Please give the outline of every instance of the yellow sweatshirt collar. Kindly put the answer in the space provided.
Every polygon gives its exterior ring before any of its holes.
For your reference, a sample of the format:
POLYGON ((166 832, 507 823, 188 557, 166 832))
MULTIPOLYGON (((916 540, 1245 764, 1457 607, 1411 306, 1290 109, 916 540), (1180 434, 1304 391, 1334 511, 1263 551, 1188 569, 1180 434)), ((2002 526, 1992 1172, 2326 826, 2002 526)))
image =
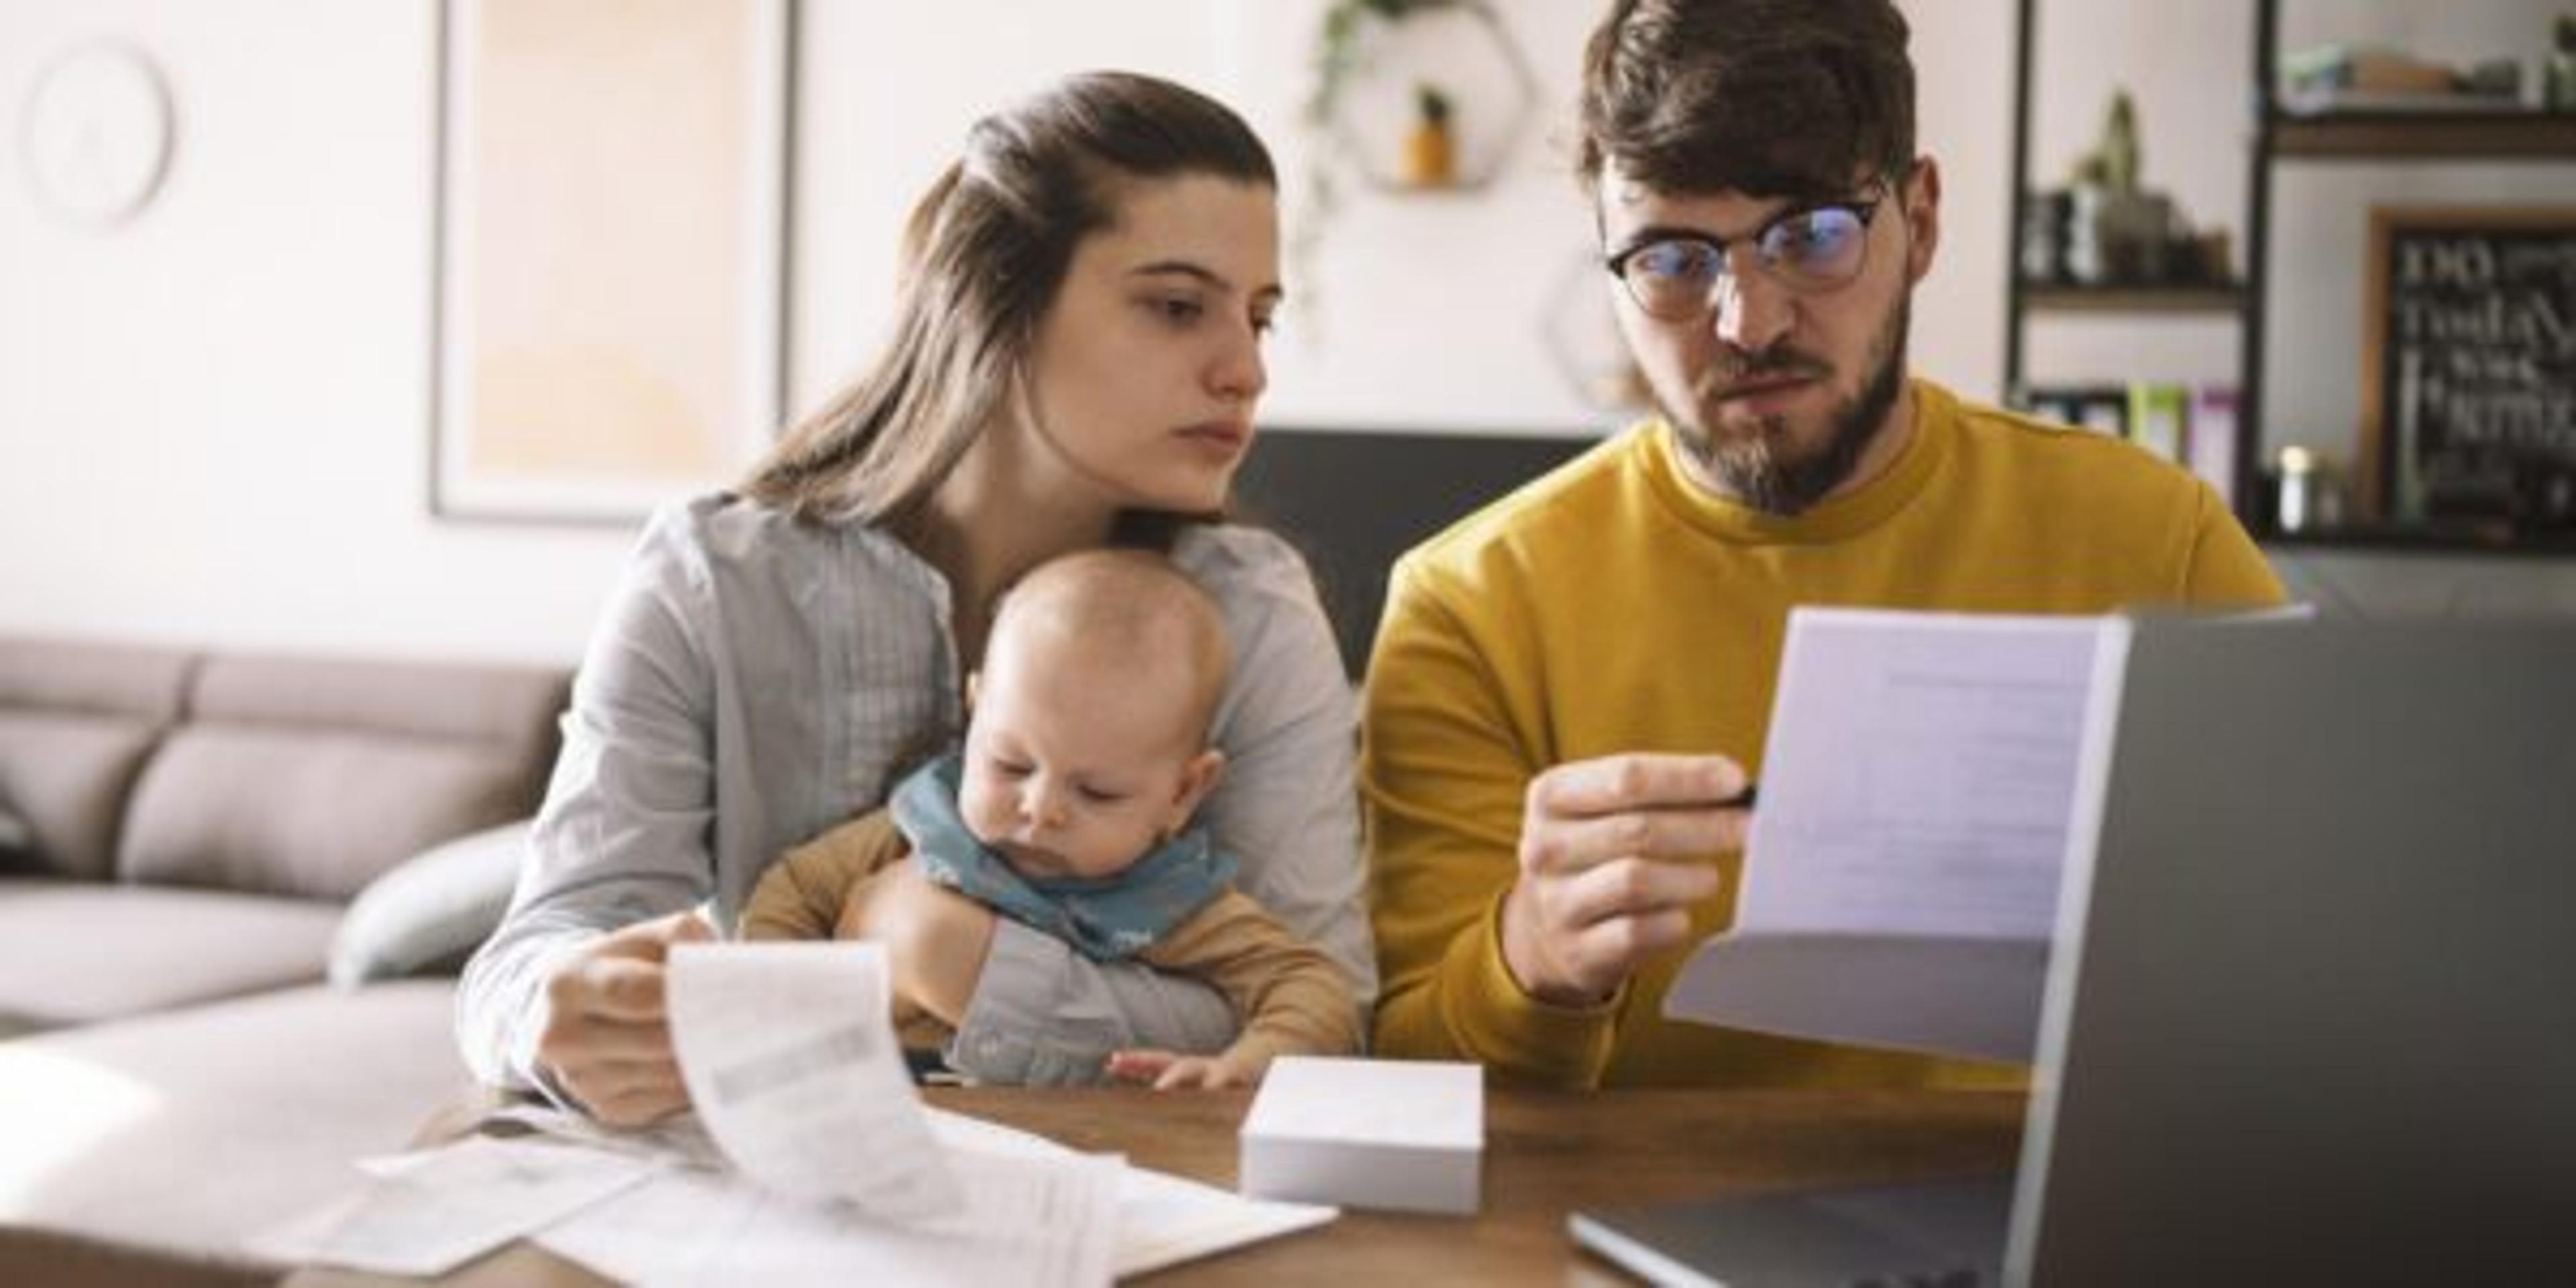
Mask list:
POLYGON ((1871 530, 1894 515, 1922 493, 1950 452, 1958 420, 1956 399, 1940 386, 1910 379, 1915 430, 1898 456, 1880 476, 1848 493, 1829 499, 1794 517, 1776 516, 1710 493, 1688 474, 1676 454, 1675 432, 1661 416, 1647 422, 1638 431, 1645 441, 1640 456, 1655 494, 1684 522, 1725 540, 1757 544, 1818 544, 1842 540, 1871 530))

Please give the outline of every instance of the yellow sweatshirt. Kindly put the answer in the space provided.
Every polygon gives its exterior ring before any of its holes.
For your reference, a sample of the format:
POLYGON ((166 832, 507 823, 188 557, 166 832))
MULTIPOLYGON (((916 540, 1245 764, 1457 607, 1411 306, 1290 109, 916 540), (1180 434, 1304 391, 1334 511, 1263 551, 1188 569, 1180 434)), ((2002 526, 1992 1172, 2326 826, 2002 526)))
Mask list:
MULTIPOLYGON (((1580 1009, 1541 1003, 1522 991, 1500 956, 1497 910, 1517 871, 1515 852, 1529 779, 1559 763, 1630 751, 1725 753, 1758 775, 1789 608, 1802 604, 2028 613, 2098 613, 2135 605, 2250 606, 2278 602, 2282 590, 2260 553, 2207 486, 2127 443, 1968 404, 1929 382, 1912 383, 1916 431, 1882 476, 1791 519, 1766 515, 1709 495, 1681 472, 1667 426, 1650 420, 1463 520, 1398 562, 1368 675, 1361 773, 1383 986, 1374 1026, 1380 1055, 1486 1061, 1501 1079, 1528 1085, 2015 1086, 2022 1070, 1669 1022, 1659 1012, 1682 953, 1651 963, 1610 1001, 1580 1009)), ((1695 939, 1732 924, 1741 855, 1711 855, 1726 882, 1692 917, 1695 939)))

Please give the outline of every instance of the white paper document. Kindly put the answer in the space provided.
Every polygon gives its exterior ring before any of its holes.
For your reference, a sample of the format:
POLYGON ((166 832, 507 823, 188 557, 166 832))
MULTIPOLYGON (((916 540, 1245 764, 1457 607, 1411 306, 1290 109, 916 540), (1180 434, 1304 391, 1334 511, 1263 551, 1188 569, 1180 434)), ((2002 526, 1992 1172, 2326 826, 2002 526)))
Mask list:
POLYGON ((966 1199, 931 1133, 891 1028, 888 978, 881 946, 863 942, 831 943, 699 943, 676 945, 667 960, 666 999, 673 1041, 692 1102, 709 1133, 743 1173, 786 1197, 813 1202, 841 1200, 874 1217, 899 1219, 935 1217, 960 1210, 966 1199))
POLYGON ((676 1171, 538 1234, 541 1245, 613 1279, 654 1284, 727 1283, 755 1275, 760 1282, 937 1282, 945 1284, 1092 1284, 1127 1277, 1330 1221, 1339 1214, 1335 1208, 1246 1199, 1213 1187, 1077 1152, 1031 1133, 932 1108, 924 1112, 966 1194, 961 1212, 927 1223, 891 1223, 796 1203, 719 1173, 676 1171))
MULTIPOLYGON (((1210 1185, 1131 1165, 1120 1170, 1114 1274, 1122 1280, 1242 1245, 1321 1225, 1339 1217, 1338 1207, 1248 1198, 1210 1185)), ((949 1148, 1015 1157, 1056 1157, 1071 1153, 1064 1146, 1034 1134, 934 1108, 929 1111, 934 1131, 949 1148)))
POLYGON ((471 1137, 435 1150, 360 1164, 374 1179, 358 1193, 245 1242, 251 1253, 284 1264, 325 1264, 376 1273, 416 1276, 441 1275, 499 1246, 618 1195, 663 1170, 662 1164, 632 1156, 552 1143, 471 1137))
POLYGON ((1678 1019, 1848 1043, 2015 1061, 2030 1060, 2087 731, 2100 692, 2115 692, 2129 632, 2124 619, 1908 613, 1800 608, 1791 615, 1733 929, 1700 945, 1667 994, 1664 1013, 1678 1019))
POLYGON ((945 1156, 962 1204, 939 1219, 901 1221, 872 1216, 847 1204, 806 1202, 715 1173, 673 1170, 613 1203, 597 1206, 537 1234, 540 1245, 618 1281, 658 1285, 924 1283, 1001 1288, 1096 1288, 1111 1281, 1122 1160, 1065 1151, 1051 1158, 1008 1158, 962 1150, 945 1156))
POLYGON ((1119 1157, 1081 1154, 1031 1134, 926 1107, 909 1081, 890 1025, 884 954, 875 944, 678 945, 664 981, 674 1043, 696 1112, 641 1131, 613 1131, 562 1110, 528 1105, 493 1113, 484 1126, 540 1133, 508 1139, 479 1134, 435 1150, 360 1163, 371 1180, 362 1192, 249 1242, 252 1252, 285 1264, 321 1263, 402 1275, 439 1275, 521 1236, 620 1281, 656 1284, 916 1283, 1083 1288, 1332 1219, 1335 1209, 1248 1201, 1217 1189, 1127 1168, 1119 1157))

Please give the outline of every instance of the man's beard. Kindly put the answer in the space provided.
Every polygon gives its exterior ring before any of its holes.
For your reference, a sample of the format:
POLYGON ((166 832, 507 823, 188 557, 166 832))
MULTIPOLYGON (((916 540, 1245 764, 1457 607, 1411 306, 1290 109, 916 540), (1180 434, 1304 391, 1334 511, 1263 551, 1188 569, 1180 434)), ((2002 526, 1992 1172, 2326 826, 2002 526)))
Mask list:
MULTIPOLYGON (((1805 512, 1847 481, 1884 425, 1903 384, 1903 362, 1910 322, 1910 296, 1902 296, 1871 347, 1869 374, 1854 396, 1828 412, 1829 434, 1811 454, 1789 455, 1785 416, 1762 417, 1760 432, 1740 441, 1723 441, 1699 418, 1685 418, 1664 407, 1665 419, 1676 428, 1676 440, 1703 476, 1748 507, 1787 518, 1805 512)), ((1727 377, 1728 384, 1780 373, 1822 372, 1830 369, 1813 357, 1780 346, 1746 362, 1727 377)))

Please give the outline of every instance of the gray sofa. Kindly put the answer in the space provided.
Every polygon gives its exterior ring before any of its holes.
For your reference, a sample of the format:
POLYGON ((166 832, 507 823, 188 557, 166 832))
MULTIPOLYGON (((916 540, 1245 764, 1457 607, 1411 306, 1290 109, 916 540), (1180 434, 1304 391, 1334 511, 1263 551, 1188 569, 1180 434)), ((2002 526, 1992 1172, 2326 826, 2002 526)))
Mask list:
POLYGON ((553 754, 569 677, 563 669, 274 657, 0 638, 0 1143, 0 1283, 273 1279, 237 1242, 348 1187, 350 1159, 398 1148, 467 1078, 451 1042, 452 970, 497 919, 553 754))

